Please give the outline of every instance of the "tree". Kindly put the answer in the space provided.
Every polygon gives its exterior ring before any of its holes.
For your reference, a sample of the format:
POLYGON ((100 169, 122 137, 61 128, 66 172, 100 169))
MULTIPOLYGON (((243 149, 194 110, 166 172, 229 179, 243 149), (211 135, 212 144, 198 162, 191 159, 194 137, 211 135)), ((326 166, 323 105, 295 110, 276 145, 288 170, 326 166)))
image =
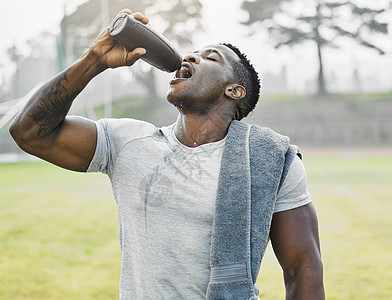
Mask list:
MULTIPOLYGON (((196 27, 201 31, 201 15, 200 13, 202 6, 199 0, 163 0, 159 1, 147 0, 133 0, 130 7, 129 1, 123 0, 105 0, 108 7, 107 18, 102 17, 101 10, 102 0, 89 0, 78 7, 75 12, 69 15, 65 15, 61 23, 62 34, 58 44, 59 54, 59 64, 62 64, 66 52, 68 57, 73 53, 72 60, 81 55, 85 50, 93 41, 102 29, 109 25, 104 23, 105 19, 112 18, 121 10, 125 8, 130 8, 134 12, 139 11, 149 16, 153 23, 160 25, 157 29, 161 32, 174 44, 183 46, 192 43, 192 37, 196 27)), ((145 86, 148 94, 148 100, 151 104, 157 102, 158 98, 155 80, 154 71, 151 67, 148 72, 138 72, 134 74, 137 80, 145 86)))
POLYGON ((13 97, 16 98, 21 96, 20 89, 20 65, 21 55, 15 44, 8 49, 7 48, 7 53, 10 59, 15 65, 16 66, 13 83, 13 97))
POLYGON ((243 23, 249 25, 260 22, 267 26, 270 36, 275 48, 286 46, 292 47, 307 41, 312 41, 317 48, 318 61, 319 65, 318 82, 318 95, 323 96, 327 94, 324 72, 323 61, 324 49, 328 47, 338 48, 338 38, 348 38, 356 41, 361 45, 375 50, 380 54, 385 54, 384 50, 373 41, 374 35, 380 35, 384 36, 388 34, 388 24, 380 20, 383 14, 392 7, 391 1, 385 1, 384 6, 379 8, 358 6, 355 1, 323 0, 257 0, 253 2, 249 1, 242 2, 242 8, 249 13, 249 19, 243 23))

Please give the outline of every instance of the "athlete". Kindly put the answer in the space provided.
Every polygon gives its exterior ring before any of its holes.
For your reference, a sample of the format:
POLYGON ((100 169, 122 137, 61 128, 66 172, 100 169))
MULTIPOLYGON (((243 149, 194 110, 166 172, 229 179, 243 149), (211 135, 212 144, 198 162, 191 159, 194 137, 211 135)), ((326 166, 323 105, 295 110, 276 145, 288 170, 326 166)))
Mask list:
MULTIPOLYGON (((252 111, 258 101, 260 87, 258 75, 244 54, 230 44, 211 45, 184 56, 182 65, 170 82, 167 100, 179 110, 178 117, 174 124, 158 128, 149 123, 132 119, 104 119, 96 121, 67 115, 72 103, 91 80, 106 69, 132 65, 146 53, 145 49, 139 48, 129 51, 114 41, 107 29, 101 33, 88 51, 71 66, 50 80, 35 93, 17 116, 10 128, 10 132, 19 146, 25 151, 63 168, 83 172, 103 172, 109 176, 118 210, 122 262, 120 281, 120 299, 258 299, 259 292, 256 283, 262 257, 269 238, 283 271, 286 290, 286 299, 324 299, 323 274, 316 213, 307 188, 306 173, 297 148, 288 144, 288 139, 275 133, 271 130, 246 124, 240 121, 252 111)), ((150 19, 139 13, 134 13, 135 18, 147 24, 150 19)))

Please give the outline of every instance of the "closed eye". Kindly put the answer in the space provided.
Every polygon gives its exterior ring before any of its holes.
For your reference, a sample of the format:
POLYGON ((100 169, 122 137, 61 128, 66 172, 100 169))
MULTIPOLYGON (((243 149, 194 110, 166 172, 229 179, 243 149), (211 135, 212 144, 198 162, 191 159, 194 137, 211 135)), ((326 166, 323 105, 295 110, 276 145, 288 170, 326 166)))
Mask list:
POLYGON ((212 57, 208 57, 205 59, 213 61, 218 61, 214 58, 212 57))

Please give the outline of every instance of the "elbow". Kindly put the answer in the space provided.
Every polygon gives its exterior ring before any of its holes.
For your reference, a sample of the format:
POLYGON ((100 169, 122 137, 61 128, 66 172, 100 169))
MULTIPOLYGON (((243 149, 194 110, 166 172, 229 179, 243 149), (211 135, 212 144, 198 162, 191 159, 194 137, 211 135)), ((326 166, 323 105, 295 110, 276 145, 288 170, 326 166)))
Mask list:
POLYGON ((11 136, 18 146, 22 146, 20 145, 23 144, 23 139, 21 134, 20 133, 20 127, 18 123, 15 118, 15 120, 12 123, 9 128, 9 132, 11 136))
POLYGON ((16 118, 12 123, 9 128, 9 132, 11 136, 15 142, 23 151, 28 152, 30 153, 29 148, 29 143, 31 143, 31 138, 29 138, 29 132, 32 130, 24 129, 20 122, 16 118))
POLYGON ((300 266, 292 267, 285 271, 284 274, 286 289, 287 299, 300 299, 325 300, 325 295, 323 281, 323 267, 321 259, 317 259, 309 264, 300 266))

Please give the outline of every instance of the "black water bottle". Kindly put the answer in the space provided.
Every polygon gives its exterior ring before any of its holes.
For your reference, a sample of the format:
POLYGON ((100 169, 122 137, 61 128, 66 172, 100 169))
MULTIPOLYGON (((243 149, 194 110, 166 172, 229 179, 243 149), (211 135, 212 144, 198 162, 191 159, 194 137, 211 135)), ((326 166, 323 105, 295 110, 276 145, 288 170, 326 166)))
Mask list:
POLYGON ((127 50, 131 51, 137 47, 145 48, 147 52, 141 59, 161 70, 168 72, 173 72, 177 70, 181 67, 182 59, 181 55, 179 53, 163 35, 158 32, 151 26, 147 25, 136 19, 133 16, 126 13, 119 13, 112 22, 109 29, 110 35, 119 43, 124 46, 127 50))

